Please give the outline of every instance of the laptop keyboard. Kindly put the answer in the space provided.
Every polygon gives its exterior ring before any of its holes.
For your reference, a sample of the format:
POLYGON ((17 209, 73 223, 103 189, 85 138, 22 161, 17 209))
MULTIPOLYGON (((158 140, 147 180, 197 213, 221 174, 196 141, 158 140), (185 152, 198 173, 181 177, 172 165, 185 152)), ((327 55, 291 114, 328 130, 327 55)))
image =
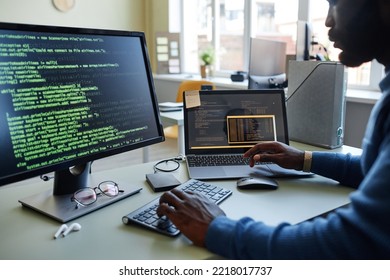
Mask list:
MULTIPOLYGON (((230 166, 245 165, 249 165, 249 158, 244 158, 241 153, 236 155, 198 155, 194 156, 188 155, 186 158, 187 162, 190 167, 195 167, 216 166, 230 166)), ((263 162, 256 162, 255 164, 257 165, 262 164, 267 164, 263 162)))
MULTIPOLYGON (((156 210, 159 205, 159 197, 123 217, 122 220, 124 224, 137 224, 145 227, 151 230, 170 236, 177 236, 180 232, 172 223, 167 217, 158 217, 156 210)), ((208 197, 209 199, 217 204, 220 203, 233 193, 231 191, 215 185, 197 180, 191 179, 175 188, 186 191, 198 192, 208 197)))

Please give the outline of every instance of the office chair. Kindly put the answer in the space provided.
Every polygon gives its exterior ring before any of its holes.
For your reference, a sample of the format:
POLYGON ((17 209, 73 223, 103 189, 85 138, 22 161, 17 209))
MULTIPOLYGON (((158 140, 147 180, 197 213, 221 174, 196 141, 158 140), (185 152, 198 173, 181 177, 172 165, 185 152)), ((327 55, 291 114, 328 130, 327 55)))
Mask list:
MULTIPOLYGON (((186 80, 181 82, 178 88, 176 99, 176 102, 183 102, 183 92, 187 91, 196 90, 201 90, 202 86, 204 85, 208 85, 212 86, 212 90, 213 90, 217 89, 213 82, 208 81, 204 80, 186 80)), ((166 138, 177 138, 178 136, 178 127, 178 125, 171 126, 164 128, 164 133, 166 138)))

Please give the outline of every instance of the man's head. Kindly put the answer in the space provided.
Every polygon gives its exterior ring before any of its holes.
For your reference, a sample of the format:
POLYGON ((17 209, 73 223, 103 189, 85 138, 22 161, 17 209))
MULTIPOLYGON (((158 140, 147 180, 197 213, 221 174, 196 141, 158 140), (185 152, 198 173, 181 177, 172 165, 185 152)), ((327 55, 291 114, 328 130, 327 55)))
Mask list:
POLYGON ((390 34, 390 0, 328 0, 330 6, 325 25, 330 28, 329 33, 330 40, 335 42, 335 47, 342 50, 339 58, 341 62, 350 67, 358 66, 365 62, 376 59, 387 66, 390 66, 390 50, 389 48, 390 38, 388 34, 390 34))

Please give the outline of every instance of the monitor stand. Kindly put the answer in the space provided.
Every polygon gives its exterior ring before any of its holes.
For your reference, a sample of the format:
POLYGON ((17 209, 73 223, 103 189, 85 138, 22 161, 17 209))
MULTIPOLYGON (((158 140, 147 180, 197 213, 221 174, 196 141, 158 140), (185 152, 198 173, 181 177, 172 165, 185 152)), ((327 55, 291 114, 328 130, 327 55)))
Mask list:
POLYGON ((76 209, 76 202, 72 201, 71 199, 75 191, 80 188, 90 186, 96 186, 101 182, 107 179, 90 178, 90 163, 86 164, 87 165, 77 166, 77 170, 81 170, 81 172, 76 174, 73 173, 74 171, 62 171, 56 172, 55 177, 54 188, 19 200, 22 205, 54 219, 62 223, 64 223, 82 216, 97 210, 140 192, 142 188, 131 186, 124 182, 116 182, 120 189, 124 191, 120 193, 116 197, 98 196, 97 201, 90 205, 85 207, 81 206, 76 209), (69 188, 70 184, 77 187, 69 188), (72 175, 66 175, 67 172, 72 173, 72 175))
POLYGON ((50 217, 62 223, 65 223, 71 220, 75 219, 99 209, 135 194, 141 191, 142 188, 136 188, 118 183, 120 187, 124 192, 113 198, 103 196, 99 196, 97 201, 89 206, 83 207, 75 208, 75 202, 71 202, 72 195, 68 195, 54 196, 51 189, 44 192, 18 200, 24 206, 32 209, 50 217))

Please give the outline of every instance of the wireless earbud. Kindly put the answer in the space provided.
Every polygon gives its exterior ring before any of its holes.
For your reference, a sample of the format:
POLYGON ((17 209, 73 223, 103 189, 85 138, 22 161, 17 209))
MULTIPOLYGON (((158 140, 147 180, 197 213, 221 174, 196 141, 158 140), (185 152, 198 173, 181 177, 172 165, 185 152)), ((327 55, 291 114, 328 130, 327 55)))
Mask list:
POLYGON ((74 223, 70 225, 62 234, 63 238, 64 237, 72 231, 77 231, 81 230, 81 225, 77 223, 74 223))
POLYGON ((60 235, 61 234, 67 230, 68 228, 69 227, 65 224, 63 224, 57 231, 54 236, 54 239, 57 239, 60 235))

